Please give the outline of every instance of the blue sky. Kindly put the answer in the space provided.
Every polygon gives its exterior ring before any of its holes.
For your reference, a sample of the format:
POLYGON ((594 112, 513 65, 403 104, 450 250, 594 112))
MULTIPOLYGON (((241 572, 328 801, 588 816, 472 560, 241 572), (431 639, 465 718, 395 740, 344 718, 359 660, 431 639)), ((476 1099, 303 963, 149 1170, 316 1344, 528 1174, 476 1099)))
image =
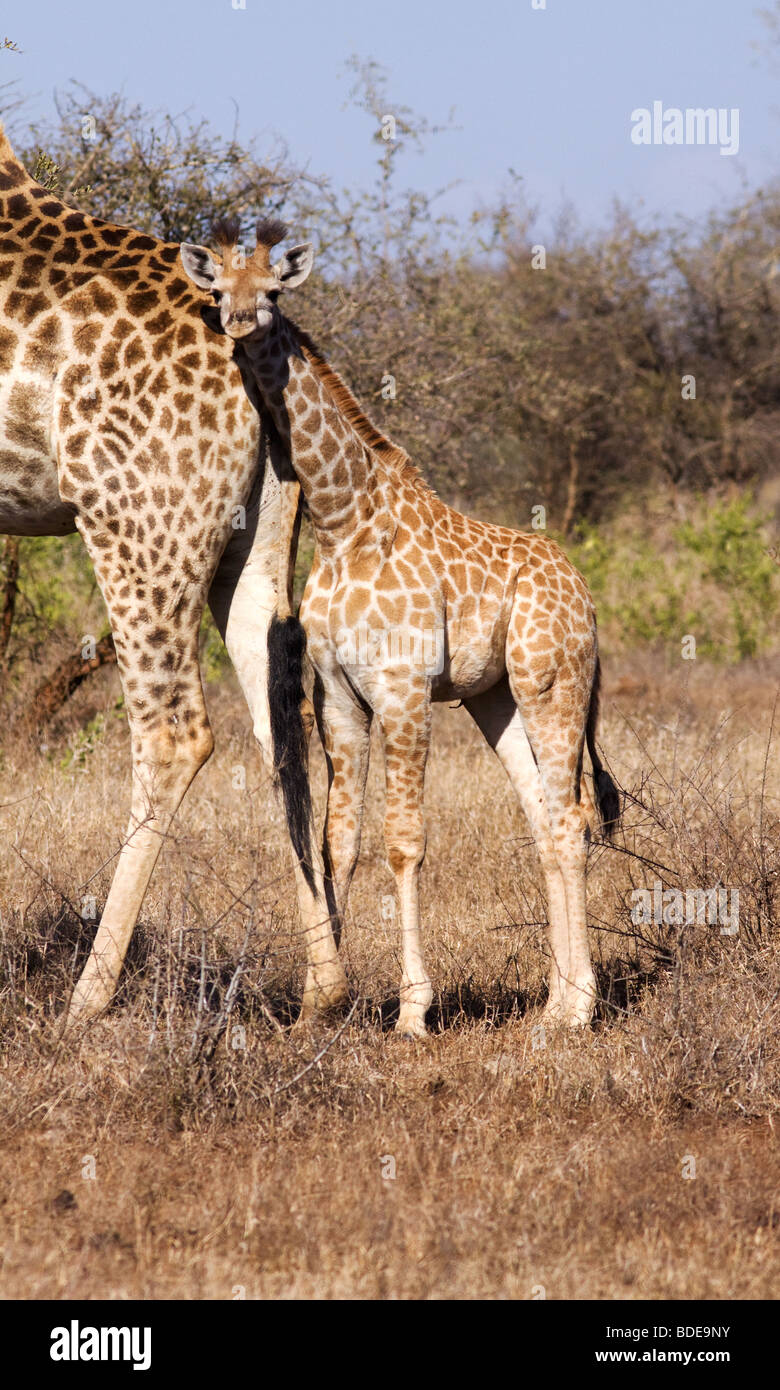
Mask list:
POLYGON ((766 33, 751 0, 550 0, 538 11, 531 0, 297 0, 289 4, 234 0, 134 0, 118 6, 104 0, 5 0, 3 29, 24 51, 0 56, 2 81, 17 78, 30 119, 53 113, 53 93, 74 77, 102 94, 117 89, 146 106, 202 116, 228 134, 238 103, 242 136, 280 134, 295 160, 345 186, 370 180, 375 154, 365 113, 345 108, 350 82, 343 65, 351 53, 374 58, 387 69, 391 98, 436 121, 451 111, 458 128, 431 139, 423 156, 408 156, 403 182, 431 191, 456 178, 463 182, 448 204, 458 215, 491 202, 506 185, 510 166, 523 176, 527 200, 550 217, 566 198, 587 224, 603 220, 615 195, 647 215, 697 217, 708 208, 776 176, 780 128, 778 70, 750 47, 766 33), (740 148, 737 156, 723 156, 715 146, 638 147, 630 142, 631 111, 657 100, 668 106, 740 108, 740 148))

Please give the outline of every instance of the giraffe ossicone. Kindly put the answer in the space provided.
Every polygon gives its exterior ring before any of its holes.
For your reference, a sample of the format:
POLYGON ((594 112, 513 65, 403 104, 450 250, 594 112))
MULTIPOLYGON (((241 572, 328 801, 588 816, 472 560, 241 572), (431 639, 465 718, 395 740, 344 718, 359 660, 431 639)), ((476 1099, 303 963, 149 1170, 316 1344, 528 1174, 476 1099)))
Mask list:
POLYGON ((312 266, 312 247, 300 244, 271 264, 270 251, 286 235, 282 224, 260 221, 256 250, 235 263, 236 226, 218 228, 219 257, 203 247, 182 245, 182 265, 198 287, 217 293, 222 329, 237 341, 302 488, 315 533, 316 551, 300 609, 314 672, 315 709, 328 763, 328 802, 323 845, 331 907, 343 915, 359 850, 372 718, 377 717, 384 740, 386 769, 385 847, 399 897, 403 962, 398 1029, 422 1037, 433 992, 422 955, 418 880, 425 852, 423 789, 433 702, 461 699, 504 766, 530 824, 544 873, 548 906, 550 961, 547 1019, 580 1027, 590 1022, 597 994, 587 935, 585 874, 588 835, 594 809, 582 775, 584 745, 588 747, 604 825, 609 830, 620 812, 617 791, 596 750, 600 674, 594 606, 585 581, 555 542, 538 533, 524 533, 461 516, 438 498, 404 452, 379 432, 308 336, 280 311, 280 293, 303 282, 312 266), (426 662, 420 634, 427 634, 433 651, 426 662))

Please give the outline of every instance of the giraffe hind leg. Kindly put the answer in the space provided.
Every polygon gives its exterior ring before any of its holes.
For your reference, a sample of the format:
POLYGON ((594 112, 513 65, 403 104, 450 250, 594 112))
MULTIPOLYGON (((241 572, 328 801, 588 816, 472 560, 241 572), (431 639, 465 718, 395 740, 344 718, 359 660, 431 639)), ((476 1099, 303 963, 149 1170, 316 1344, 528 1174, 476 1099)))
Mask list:
MULTIPOLYGON (((587 851, 588 813, 581 799, 582 756, 592 675, 586 653, 582 660, 559 661, 552 684, 540 689, 538 680, 520 663, 509 671, 510 684, 537 767, 549 819, 553 847, 565 891, 566 943, 559 948, 560 989, 556 990, 552 979, 547 1017, 576 1027, 590 1023, 597 994, 587 931, 585 874, 587 851)), ((555 932, 551 924, 551 943, 555 954, 555 932)))
POLYGON ((557 856, 542 782, 523 722, 506 678, 496 686, 463 702, 505 769, 528 822, 539 857, 545 884, 548 916, 548 936, 551 956, 547 1013, 553 1019, 562 1013, 565 982, 570 972, 568 924, 565 886, 557 856))
POLYGON ((343 922, 347 906, 349 890, 360 848, 363 811, 370 750, 371 711, 359 704, 346 683, 329 681, 325 686, 319 678, 315 687, 315 703, 319 728, 327 762, 328 780, 327 810, 323 838, 323 852, 334 911, 343 922))

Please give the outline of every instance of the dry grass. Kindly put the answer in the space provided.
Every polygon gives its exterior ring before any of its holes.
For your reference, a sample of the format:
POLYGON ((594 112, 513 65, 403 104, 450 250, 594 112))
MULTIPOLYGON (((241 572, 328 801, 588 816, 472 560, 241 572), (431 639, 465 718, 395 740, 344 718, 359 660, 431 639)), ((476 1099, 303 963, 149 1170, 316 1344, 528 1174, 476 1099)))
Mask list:
MULTIPOLYGON (((228 681, 209 692, 218 751, 195 785, 150 889, 118 1006, 68 1052, 55 1049, 52 1021, 89 943, 78 917, 85 889, 104 898, 125 815, 128 766, 125 722, 113 716, 115 675, 99 676, 45 750, 6 746, 0 881, 2 936, 0 1098, 4 1133, 0 1195, 1 1297, 299 1297, 502 1297, 595 1298, 751 1298, 775 1295, 780 1277, 779 1133, 780 1129, 780 959, 777 953, 779 842, 777 756, 769 741, 778 671, 769 665, 725 674, 700 666, 670 673, 609 665, 601 742, 628 797, 625 825, 614 848, 594 848, 588 888, 602 997, 597 1023, 585 1036, 540 1035, 538 1006, 544 1001, 544 902, 535 858, 507 783, 463 711, 438 710, 428 783, 429 855, 423 879, 427 953, 436 988, 429 1042, 413 1048, 392 1034, 399 974, 397 932, 385 905, 391 887, 381 844, 381 755, 374 750, 365 838, 343 947, 355 995, 351 1014, 313 1029, 289 1029, 303 976, 284 828, 272 805, 240 697, 228 681), (657 878, 667 887, 740 887, 740 934, 724 938, 715 927, 634 927, 630 891, 657 878), (100 706, 106 725, 85 750, 75 730, 100 706)), ((315 768, 321 805, 324 772, 318 752, 315 768)))

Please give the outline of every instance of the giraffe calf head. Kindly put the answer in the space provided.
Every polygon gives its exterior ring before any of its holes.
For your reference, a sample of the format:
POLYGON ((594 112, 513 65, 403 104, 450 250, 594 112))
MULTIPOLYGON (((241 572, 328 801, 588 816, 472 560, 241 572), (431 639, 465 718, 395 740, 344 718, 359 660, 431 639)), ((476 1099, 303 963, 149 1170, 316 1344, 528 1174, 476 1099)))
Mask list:
POLYGON ((300 285, 309 275, 313 262, 313 251, 310 242, 295 246, 272 265, 269 258, 272 248, 286 236, 287 228, 279 221, 265 218, 257 223, 255 250, 248 256, 240 240, 240 226, 237 220, 221 221, 214 225, 213 240, 219 251, 219 260, 206 247, 183 243, 180 250, 183 266, 190 279, 201 289, 210 290, 218 296, 220 319, 225 333, 236 340, 265 334, 275 319, 277 298, 283 291, 300 285))

